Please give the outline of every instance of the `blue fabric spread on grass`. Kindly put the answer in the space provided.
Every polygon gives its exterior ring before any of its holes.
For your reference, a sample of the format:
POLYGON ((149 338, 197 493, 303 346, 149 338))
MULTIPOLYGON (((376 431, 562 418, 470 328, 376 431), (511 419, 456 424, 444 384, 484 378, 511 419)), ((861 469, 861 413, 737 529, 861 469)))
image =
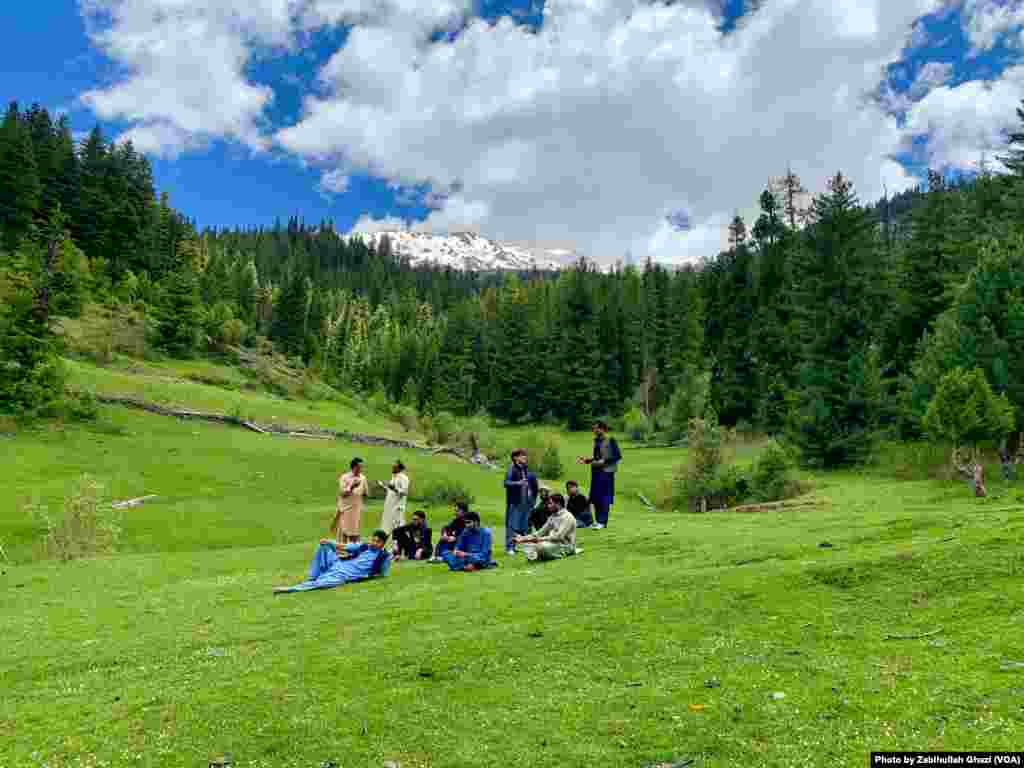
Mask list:
POLYGON ((348 544, 345 549, 353 557, 344 560, 339 557, 333 544, 325 543, 319 546, 311 562, 307 581, 289 588, 287 592, 295 592, 336 587, 346 583, 363 580, 375 576, 387 576, 390 567, 391 555, 385 550, 375 550, 365 544, 348 544))
POLYGON ((455 549, 467 553, 467 558, 456 557, 453 552, 444 553, 444 559, 451 571, 459 571, 464 570, 466 566, 471 564, 481 568, 488 568, 496 565, 491 556, 492 536, 490 529, 474 529, 466 528, 456 542, 455 549))

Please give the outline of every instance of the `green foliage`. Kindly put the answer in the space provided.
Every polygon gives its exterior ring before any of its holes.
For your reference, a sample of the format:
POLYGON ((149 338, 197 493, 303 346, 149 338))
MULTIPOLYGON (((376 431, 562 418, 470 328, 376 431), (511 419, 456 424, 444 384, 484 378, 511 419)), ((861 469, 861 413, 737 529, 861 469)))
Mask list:
POLYGON ((870 456, 875 443, 881 396, 881 364, 878 349, 871 344, 870 318, 878 314, 878 269, 874 257, 871 223, 857 202, 850 183, 839 174, 830 181, 829 193, 816 199, 807 251, 799 262, 798 321, 802 343, 799 388, 790 419, 789 436, 807 467, 834 468, 862 463, 870 456))
POLYGON ((631 440, 642 442, 647 441, 653 435, 653 426, 650 419, 638 408, 635 407, 628 410, 623 419, 622 430, 631 440))
POLYGON ((46 272, 20 258, 7 272, 0 303, 0 412, 26 418, 30 418, 42 412, 50 410, 62 400, 65 372, 59 356, 60 344, 51 327, 43 292, 47 277, 46 272))
POLYGON ((687 432, 688 463, 676 470, 673 486, 673 503, 675 508, 705 511, 709 508, 728 506, 743 498, 749 490, 749 480, 739 468, 731 465, 733 434, 719 424, 717 414, 710 408, 704 417, 691 419, 687 432))
POLYGON ((156 346, 173 357, 186 358, 193 356, 197 349, 202 319, 199 291, 191 257, 195 252, 193 242, 188 248, 183 244, 176 268, 168 274, 163 283, 162 290, 163 299, 157 313, 157 323, 156 346))
POLYGON ((750 480, 752 495, 758 501, 774 501, 791 497, 799 492, 799 486, 793 475, 794 463, 793 459, 785 449, 773 440, 756 461, 750 480))
POLYGON ((928 406, 924 420, 924 426, 929 436, 936 440, 952 443, 954 447, 968 445, 973 447, 983 442, 998 441, 1014 428, 1014 410, 1005 394, 996 396, 981 370, 975 369, 969 371, 956 367, 941 379, 936 394, 928 406))
POLYGON ((79 422, 95 422, 99 416, 99 402, 94 392, 84 389, 72 394, 70 393, 64 398, 64 413, 69 420, 79 422))
POLYGON ((451 476, 446 476, 439 478, 435 477, 411 484, 410 499, 415 502, 432 506, 450 506, 456 502, 461 501, 471 505, 475 501, 475 497, 469 486, 459 478, 451 476))
POLYGON ((564 473, 564 469, 560 454, 558 437, 549 437, 545 442, 543 450, 540 455, 536 471, 539 477, 552 480, 557 480, 562 478, 564 473))
POLYGON ((1024 416, 1024 236, 1015 234, 1001 239, 989 238, 976 248, 977 263, 956 293, 952 306, 938 318, 932 331, 921 344, 909 378, 905 380, 902 398, 906 421, 913 427, 921 428, 925 411, 937 390, 941 379, 954 368, 981 369, 993 392, 1006 395, 1016 411, 1017 422, 1021 423, 1024 416))

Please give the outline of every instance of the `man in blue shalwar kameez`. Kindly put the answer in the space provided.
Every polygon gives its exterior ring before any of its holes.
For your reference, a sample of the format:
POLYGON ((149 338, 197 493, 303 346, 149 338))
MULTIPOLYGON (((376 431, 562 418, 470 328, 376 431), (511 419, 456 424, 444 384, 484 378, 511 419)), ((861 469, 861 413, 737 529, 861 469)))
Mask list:
POLYGON ((275 594, 306 591, 336 587, 343 584, 387 575, 390 567, 391 555, 386 549, 388 534, 382 530, 376 530, 368 544, 351 543, 343 546, 334 541, 322 540, 311 562, 307 581, 291 587, 277 587, 273 590, 275 594))
POLYGON ((451 571, 466 571, 470 572, 492 567, 497 564, 491 558, 492 537, 490 529, 480 529, 480 519, 478 513, 470 512, 465 515, 466 526, 456 542, 454 551, 445 553, 444 558, 451 571))

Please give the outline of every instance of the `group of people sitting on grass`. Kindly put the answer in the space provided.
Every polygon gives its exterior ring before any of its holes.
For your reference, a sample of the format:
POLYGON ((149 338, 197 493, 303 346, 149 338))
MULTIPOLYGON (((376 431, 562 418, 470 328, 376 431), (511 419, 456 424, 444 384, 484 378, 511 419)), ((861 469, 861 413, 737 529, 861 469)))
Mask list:
MULTIPOLYGON (((388 574, 391 564, 404 559, 446 564, 451 571, 473 572, 497 566, 492 557, 492 534, 490 529, 481 527, 479 515, 461 501, 454 504, 454 516, 441 530, 436 544, 425 512, 417 509, 410 523, 395 528, 390 536, 384 529, 375 530, 368 543, 348 542, 322 539, 314 555, 305 581, 294 586, 274 588, 274 593, 297 592, 329 588, 388 574)), ((543 512, 538 508, 532 516, 529 532, 513 536, 514 546, 520 546, 528 561, 552 560, 577 553, 576 540, 577 518, 566 505, 566 498, 561 494, 542 493, 543 512)), ((576 482, 569 482, 569 498, 587 499, 579 491, 576 482)), ((589 517, 589 505, 574 505, 589 517)))
MULTIPOLYGON (((409 480, 402 462, 393 464, 391 481, 376 484, 387 492, 382 527, 374 532, 369 543, 360 543, 358 529, 363 497, 370 486, 362 471, 362 460, 357 458, 350 463, 350 471, 339 477, 338 509, 332 525, 336 540, 322 539, 311 563, 307 580, 293 587, 276 587, 274 592, 291 592, 333 587, 344 583, 386 575, 392 561, 404 559, 447 564, 451 571, 471 572, 497 566, 492 557, 492 535, 490 529, 481 527, 479 515, 470 511, 466 502, 456 502, 454 517, 442 530, 435 546, 425 512, 417 509, 408 525, 403 522, 409 480)), ((578 457, 577 463, 591 466, 591 497, 582 494, 576 481, 566 483, 566 496, 539 485, 535 475, 529 471, 527 451, 514 450, 504 484, 506 492, 505 545, 507 555, 515 555, 519 548, 530 561, 551 560, 577 554, 576 535, 577 528, 605 528, 614 495, 614 474, 621 456, 617 443, 607 435, 608 426, 601 421, 594 423, 594 449, 591 457, 578 457), (593 506, 597 514, 596 522, 589 509, 593 506)))

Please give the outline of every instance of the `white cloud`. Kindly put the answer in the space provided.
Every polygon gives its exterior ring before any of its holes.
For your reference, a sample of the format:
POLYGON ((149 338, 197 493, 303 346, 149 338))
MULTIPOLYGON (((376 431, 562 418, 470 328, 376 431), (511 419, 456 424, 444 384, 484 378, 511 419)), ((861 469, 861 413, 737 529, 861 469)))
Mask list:
MULTIPOLYGON (((79 0, 91 40, 107 55, 123 67, 125 75, 115 83, 83 93, 79 100, 102 118, 124 120, 132 124, 131 137, 148 151, 171 156, 204 145, 209 139, 222 137, 236 140, 256 151, 269 148, 264 113, 275 97, 270 87, 251 82, 246 69, 256 58, 295 46, 298 33, 323 25, 357 21, 390 24, 396 19, 403 35, 414 41, 437 27, 455 23, 468 8, 468 0, 436 0, 428 3, 411 0, 162 0, 79 0)), ((362 50, 364 55, 377 54, 382 65, 389 60, 389 49, 385 46, 362 50)))
POLYGON ((319 184, 319 189, 324 196, 328 198, 343 193, 349 188, 350 178, 342 169, 335 169, 323 172, 319 184))
MULTIPOLYGON (((610 262, 627 252, 683 261, 715 253, 724 241, 723 230, 738 203, 751 225, 760 191, 790 164, 812 191, 840 169, 852 179, 864 201, 915 183, 891 156, 905 145, 906 134, 888 111, 907 111, 910 134, 924 126, 936 136, 929 149, 936 158, 963 158, 985 120, 969 116, 971 94, 947 87, 949 66, 932 62, 919 71, 911 93, 878 92, 885 67, 927 39, 920 17, 950 6, 945 0, 775 0, 746 15, 729 35, 721 34, 720 0, 689 0, 669 4, 647 0, 546 0, 541 28, 531 31, 506 18, 493 25, 468 17, 473 0, 81 0, 89 18, 103 11, 110 18, 89 28, 94 41, 125 68, 125 76, 82 97, 100 116, 130 121, 128 135, 146 152, 173 154, 222 136, 258 151, 276 145, 326 169, 319 182, 325 195, 343 192, 350 174, 370 172, 432 209, 420 230, 472 229, 502 240, 571 242, 584 254, 610 262), (326 64, 297 124, 271 135, 264 119, 274 93, 247 74, 254 59, 296 46, 303 33, 321 25, 353 25, 345 45, 326 64), (694 226, 680 232, 664 219, 679 209, 687 211, 694 226), (453 41, 430 41, 437 29, 459 30, 453 41)), ((1010 82, 974 93, 1001 116, 1014 90, 1010 82)), ((403 221, 362 218, 357 229, 403 227, 403 221)), ((966 0, 975 14, 992 16, 991 0, 966 0)))
POLYGON ((260 117, 273 98, 272 89, 248 82, 244 72, 257 46, 281 46, 290 43, 289 20, 295 0, 220 0, 212 4, 201 0, 81 0, 92 41, 126 70, 126 77, 112 85, 85 92, 80 99, 101 118, 125 120, 133 124, 132 138, 149 151, 171 154, 200 145, 212 137, 229 137, 257 150, 269 146, 259 127, 260 117))
POLYGON ((1018 0, 965 0, 963 11, 963 21, 964 31, 976 54, 995 47, 1004 36, 1024 25, 1024 4, 1018 0))
POLYGON ((312 160, 337 159, 408 186, 425 183, 460 189, 418 226, 435 230, 473 228, 503 240, 572 240, 586 255, 614 261, 631 248, 635 254, 687 260, 717 250, 736 203, 749 203, 748 220, 767 181, 791 163, 809 187, 819 189, 840 168, 852 178, 864 200, 914 184, 890 156, 901 147, 902 135, 893 118, 863 95, 877 88, 884 65, 898 60, 910 37, 914 21, 941 4, 927 0, 895 3, 882 0, 776 0, 741 21, 734 33, 722 36, 716 10, 700 2, 667 5, 620 0, 547 0, 542 27, 535 33, 505 19, 494 25, 475 20, 451 43, 431 43, 368 23, 357 28, 350 41, 321 71, 330 94, 307 100, 305 118, 276 135, 281 146, 312 160), (665 223, 665 215, 682 208, 691 213, 694 228, 682 233, 665 223))
POLYGON ((954 87, 943 86, 932 91, 908 112, 906 125, 907 135, 928 136, 926 151, 930 165, 937 168, 946 167, 969 169, 974 168, 985 154, 995 167, 995 157, 1005 148, 1005 130, 1019 127, 1016 109, 1024 98, 1024 64, 1009 68, 996 80, 987 82, 979 81, 966 82, 954 87))
POLYGON ((390 217, 374 218, 369 215, 363 215, 355 222, 351 228, 350 233, 359 232, 370 233, 379 232, 404 231, 409 229, 409 223, 397 217, 390 217))

